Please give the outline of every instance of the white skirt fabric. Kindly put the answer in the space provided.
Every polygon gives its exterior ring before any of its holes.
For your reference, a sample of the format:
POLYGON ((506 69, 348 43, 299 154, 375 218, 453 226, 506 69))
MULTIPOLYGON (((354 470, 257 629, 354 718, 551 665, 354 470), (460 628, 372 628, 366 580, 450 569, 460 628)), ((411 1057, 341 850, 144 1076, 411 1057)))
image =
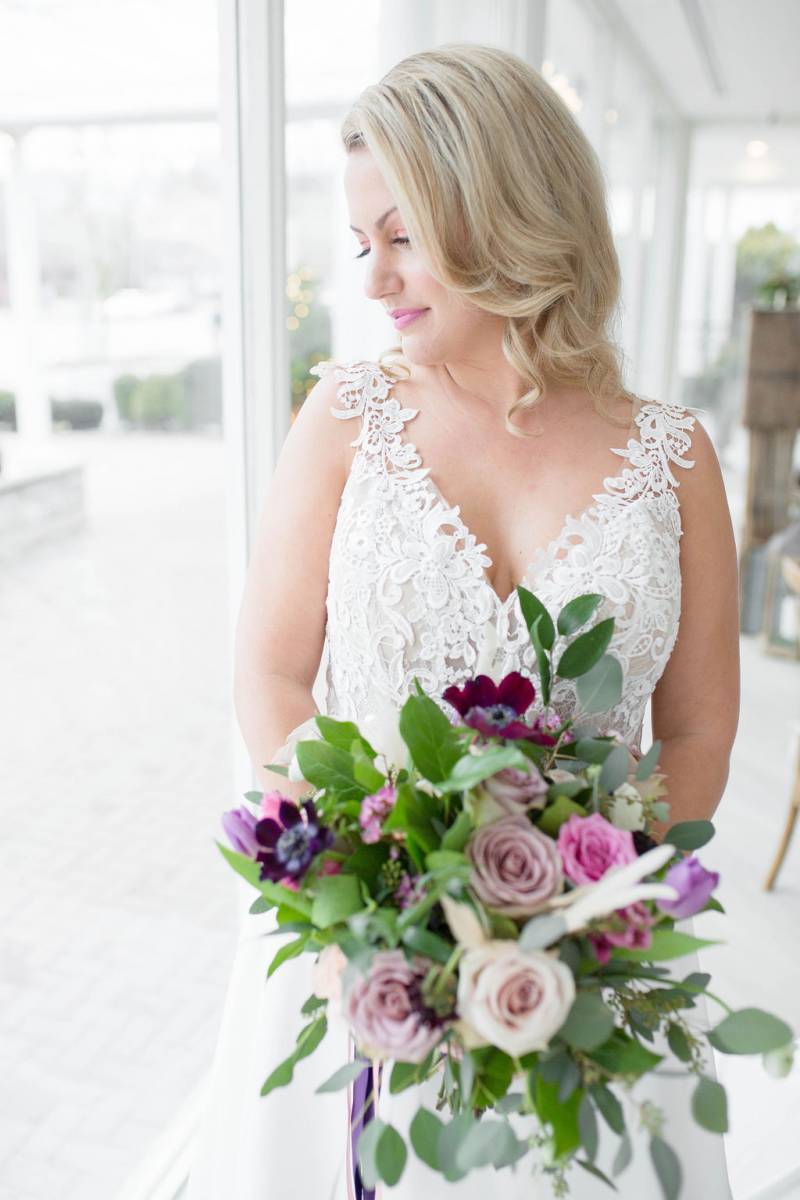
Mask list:
MULTIPOLYGON (((273 912, 254 916, 247 912, 256 892, 237 880, 241 891, 243 919, 195 1147, 186 1200, 348 1200, 348 1091, 317 1095, 314 1090, 350 1058, 350 1039, 345 1024, 334 1020, 318 1049, 296 1066, 293 1083, 262 1098, 259 1090, 270 1072, 289 1054, 304 1020, 299 1009, 311 993, 311 954, 284 963, 268 981, 266 969, 277 948, 292 935, 268 935, 275 928, 273 912)), ((629 1095, 617 1088, 633 1144, 634 1158, 616 1179, 610 1173, 620 1138, 598 1117, 600 1142, 595 1164, 615 1182, 620 1200, 656 1200, 662 1193, 649 1153, 649 1133, 639 1124, 637 1104, 649 1098, 664 1111, 663 1136, 681 1160, 684 1176, 679 1200, 731 1200, 723 1136, 700 1128, 690 1110, 695 1077, 650 1076, 639 1080, 629 1095)), ((553 1195, 552 1177, 531 1174, 531 1158, 498 1172, 489 1166, 451 1184, 418 1160, 408 1141, 408 1125, 421 1102, 434 1110, 438 1086, 432 1079, 421 1089, 392 1095, 383 1087, 377 1111, 403 1134, 410 1151, 401 1181, 391 1189, 378 1185, 376 1200, 484 1200, 489 1193, 501 1200, 549 1200, 553 1195)), ((606 1200, 614 1193, 601 1181, 574 1163, 567 1174, 571 1200, 606 1200)), ((710 1028, 705 999, 698 996, 696 1008, 683 1011, 694 1030, 710 1028)), ((674 971, 676 979, 701 968, 696 953, 678 959, 674 971)), ((669 1055, 664 1067, 679 1068, 660 1033, 651 1048, 669 1055)), ((716 1080, 713 1052, 707 1047, 705 1073, 716 1080)), ((682 932, 692 933, 691 919, 679 923, 682 932)))

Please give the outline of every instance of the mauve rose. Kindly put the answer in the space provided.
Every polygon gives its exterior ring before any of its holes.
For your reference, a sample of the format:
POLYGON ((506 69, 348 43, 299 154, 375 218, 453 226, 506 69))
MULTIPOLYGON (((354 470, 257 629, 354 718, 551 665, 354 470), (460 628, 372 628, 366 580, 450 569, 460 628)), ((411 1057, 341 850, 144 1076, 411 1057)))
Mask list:
POLYGON ((720 880, 720 874, 704 868, 696 857, 691 854, 669 868, 664 878, 664 883, 674 887, 679 893, 677 900, 658 899, 655 904, 668 915, 676 919, 693 916, 704 908, 708 899, 720 880))
POLYGON ((464 954, 459 964, 458 1011, 468 1042, 477 1043, 473 1033, 512 1056, 545 1049, 554 1035, 563 1025, 575 999, 576 991, 572 971, 553 953, 523 950, 511 940, 490 940, 464 954))
POLYGON ((609 869, 634 861, 638 856, 631 832, 614 826, 599 813, 593 813, 585 818, 575 813, 560 826, 557 844, 565 875, 576 885, 592 884, 602 878, 609 869))
POLYGON ((367 975, 358 977, 348 988, 344 997, 343 1014, 350 1025, 359 1049, 371 1059, 395 1058, 401 1061, 420 1063, 443 1036, 445 1026, 421 1001, 420 985, 431 963, 417 956, 410 964, 401 950, 378 952, 374 955, 367 975))
POLYGON ((477 829, 466 844, 465 851, 473 866, 471 885, 480 899, 490 907, 509 916, 527 916, 539 911, 555 895, 562 891, 564 882, 561 861, 555 842, 533 826, 525 815, 502 817, 477 829))
POLYGON ((484 781, 482 787, 500 806, 507 814, 514 815, 531 807, 542 808, 544 804, 548 785, 535 765, 532 762, 529 769, 509 767, 503 769, 484 781))

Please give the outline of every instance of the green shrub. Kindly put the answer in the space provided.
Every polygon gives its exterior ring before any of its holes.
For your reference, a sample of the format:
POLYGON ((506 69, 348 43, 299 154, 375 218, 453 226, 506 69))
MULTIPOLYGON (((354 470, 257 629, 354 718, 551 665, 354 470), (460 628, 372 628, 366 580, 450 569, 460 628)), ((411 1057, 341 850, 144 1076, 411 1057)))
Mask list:
POLYGON ((96 428, 100 426, 103 416, 103 404, 99 401, 74 398, 65 400, 50 399, 51 415, 54 425, 64 425, 73 430, 96 428))
POLYGON ((14 393, 7 391, 0 391, 0 426, 15 432, 17 429, 16 410, 16 406, 14 393))

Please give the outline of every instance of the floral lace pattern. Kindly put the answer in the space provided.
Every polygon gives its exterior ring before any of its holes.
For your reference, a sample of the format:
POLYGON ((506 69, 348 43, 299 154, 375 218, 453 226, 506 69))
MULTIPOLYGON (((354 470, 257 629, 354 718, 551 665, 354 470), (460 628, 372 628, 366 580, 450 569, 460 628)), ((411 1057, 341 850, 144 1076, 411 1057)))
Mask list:
MULTIPOLYGON (((402 407, 392 392, 392 379, 373 361, 340 364, 328 359, 310 370, 319 377, 335 371, 339 406, 330 409, 336 419, 361 419, 351 470, 343 491, 331 545, 327 605, 325 688, 328 715, 355 720, 388 704, 398 708, 414 689, 414 678, 438 699, 446 687, 481 671, 498 678, 516 668, 531 677, 538 691, 538 669, 515 589, 503 602, 485 574, 492 561, 461 519, 459 505, 449 505, 434 484, 413 443, 403 439, 404 426, 419 410, 402 407)), ((678 633, 681 596, 679 543, 682 531, 673 465, 688 468, 694 416, 684 407, 646 401, 634 419, 639 435, 615 452, 628 462, 618 476, 606 478, 592 505, 577 516, 568 516, 559 535, 537 552, 522 581, 553 613, 578 594, 597 591, 606 597, 594 618, 616 617, 609 651, 619 657, 624 673, 624 692, 617 706, 603 719, 602 730, 614 729, 638 751, 646 705, 668 661, 678 633)), ((563 717, 580 715, 574 682, 556 680, 550 705, 563 717)), ((557 634, 554 649, 556 661, 566 642, 557 634)), ((585 721, 600 731, 599 718, 585 721)))

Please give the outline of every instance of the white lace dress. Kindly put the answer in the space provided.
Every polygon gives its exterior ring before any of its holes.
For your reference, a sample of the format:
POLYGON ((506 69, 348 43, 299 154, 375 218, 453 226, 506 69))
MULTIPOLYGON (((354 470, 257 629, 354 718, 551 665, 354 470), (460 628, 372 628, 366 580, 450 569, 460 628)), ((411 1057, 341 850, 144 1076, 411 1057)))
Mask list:
MULTIPOLYGON (((331 409, 334 418, 357 421, 356 454, 342 495, 330 553, 326 640, 314 693, 320 711, 359 722, 369 713, 393 713, 412 691, 414 677, 434 696, 482 670, 497 679, 517 668, 538 682, 537 666, 515 590, 502 602, 485 574, 493 562, 434 483, 404 428, 418 410, 402 407, 393 393, 391 376, 373 362, 338 364, 328 360, 312 369, 315 375, 336 371, 339 406, 331 409)), ((300 1027, 299 1008, 310 993, 310 955, 289 961, 266 983, 266 966, 284 935, 269 936, 273 917, 246 914, 255 893, 242 887, 242 924, 190 1180, 188 1200, 344 1200, 348 1195, 346 1093, 314 1096, 314 1088, 350 1058, 347 1030, 334 1025, 314 1055, 298 1065, 293 1085, 261 1099, 259 1086, 286 1053, 300 1027)), ((576 595, 591 591, 607 597, 596 616, 616 618, 610 650, 622 661, 625 691, 615 709, 595 727, 615 731, 639 751, 645 709, 677 638, 681 595, 679 552, 681 526, 674 467, 688 468, 694 417, 686 408, 650 402, 635 416, 637 435, 616 452, 625 463, 617 476, 605 479, 591 507, 567 519, 557 538, 537 553, 523 581, 553 613, 576 595)), ((650 1100, 664 1113, 663 1136, 683 1162, 682 1200, 731 1200, 723 1138, 698 1126, 690 1111, 695 1078, 655 1075, 620 1094, 635 1158, 614 1181, 623 1200, 655 1200, 662 1195, 649 1154, 649 1134, 638 1118, 642 1102, 650 1100)), ((550 1200, 553 1181, 532 1174, 524 1162, 514 1173, 486 1168, 455 1184, 446 1183, 410 1153, 401 1181, 384 1195, 399 1200, 483 1200, 488 1188, 504 1200, 550 1200)), ((404 1133, 421 1097, 383 1090, 378 1113, 404 1133)), ((597 1200, 612 1194, 605 1184, 575 1164, 567 1178, 574 1200, 597 1200)), ((597 1164, 608 1175, 620 1140, 600 1119, 597 1164)), ((558 680, 550 703, 563 716, 574 714, 578 702, 572 681, 558 680)), ((698 1031, 713 1024, 702 996, 684 1016, 698 1031)), ((678 979, 701 967, 695 954, 676 960, 678 979)), ((716 1078, 710 1047, 705 1056, 705 1075, 716 1078)), ((433 1109, 437 1089, 431 1082, 423 1101, 433 1109)), ((658 1034, 651 1049, 668 1055, 666 1041, 658 1034)), ((691 933, 691 919, 679 925, 691 933)))

